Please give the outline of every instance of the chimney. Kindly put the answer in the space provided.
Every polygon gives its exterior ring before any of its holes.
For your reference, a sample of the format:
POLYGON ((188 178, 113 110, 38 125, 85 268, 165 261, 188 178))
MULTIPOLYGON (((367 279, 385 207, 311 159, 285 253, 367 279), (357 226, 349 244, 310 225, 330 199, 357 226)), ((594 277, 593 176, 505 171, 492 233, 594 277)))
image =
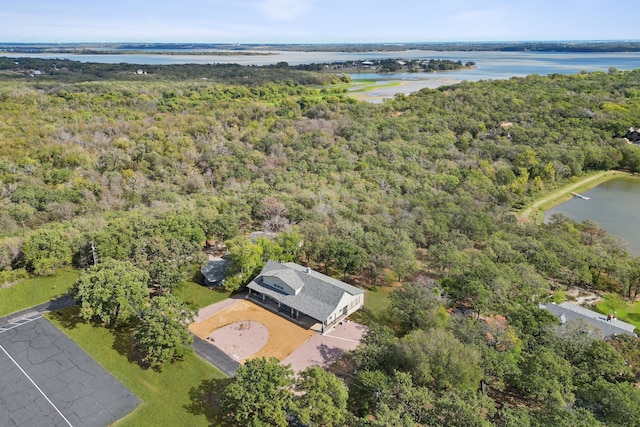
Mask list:
POLYGON ((306 267, 306 272, 307 274, 311 274, 311 269, 310 267, 306 267))

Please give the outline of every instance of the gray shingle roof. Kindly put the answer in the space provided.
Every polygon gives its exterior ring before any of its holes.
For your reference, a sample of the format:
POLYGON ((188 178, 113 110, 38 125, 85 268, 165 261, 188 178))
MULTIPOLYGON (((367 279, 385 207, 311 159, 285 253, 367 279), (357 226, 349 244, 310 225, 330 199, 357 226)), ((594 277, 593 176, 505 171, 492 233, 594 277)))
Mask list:
POLYGON ((354 296, 364 294, 364 291, 348 284, 294 263, 280 263, 269 260, 260 273, 248 286, 252 290, 262 293, 279 302, 320 321, 324 321, 338 308, 338 304, 345 294, 354 296), (283 292, 265 285, 263 281, 263 276, 277 276, 294 289, 301 288, 297 295, 288 295, 283 292))
POLYGON ((228 261, 222 258, 213 258, 201 267, 201 272, 205 279, 205 284, 210 285, 215 284, 222 281, 226 276, 226 269, 228 261))
POLYGON ((588 322, 602 331, 605 337, 623 334, 634 335, 635 326, 631 324, 615 319, 608 321, 607 316, 567 302, 559 304, 551 303, 540 307, 547 310, 560 319, 562 323, 581 319, 588 322))

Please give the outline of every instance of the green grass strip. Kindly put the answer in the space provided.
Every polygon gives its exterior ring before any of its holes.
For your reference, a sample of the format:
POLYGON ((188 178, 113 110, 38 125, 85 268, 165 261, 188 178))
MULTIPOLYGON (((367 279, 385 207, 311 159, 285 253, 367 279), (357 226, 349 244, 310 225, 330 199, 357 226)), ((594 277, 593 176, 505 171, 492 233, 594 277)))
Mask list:
POLYGON ((64 270, 58 270, 55 275, 46 277, 36 277, 23 280, 7 288, 0 290, 0 317, 21 310, 37 305, 66 294, 80 275, 76 270, 64 270))
POLYGON ((191 281, 184 281, 172 292, 177 296, 186 302, 192 304, 198 308, 200 308, 219 302, 229 297, 231 293, 222 289, 210 289, 207 287, 191 281))

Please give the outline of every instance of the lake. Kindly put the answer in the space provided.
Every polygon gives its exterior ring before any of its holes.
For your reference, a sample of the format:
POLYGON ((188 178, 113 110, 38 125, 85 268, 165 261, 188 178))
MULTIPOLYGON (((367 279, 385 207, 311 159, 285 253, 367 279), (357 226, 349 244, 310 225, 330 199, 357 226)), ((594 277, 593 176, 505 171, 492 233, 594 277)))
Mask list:
POLYGON ((601 184, 581 194, 590 198, 590 200, 585 200, 575 197, 564 203, 546 211, 544 217, 546 223, 554 213, 561 213, 579 222, 586 220, 594 221, 609 234, 622 238, 625 242, 630 253, 634 256, 640 256, 640 217, 639 213, 640 205, 640 179, 628 178, 617 178, 601 184))
POLYGON ((478 66, 474 69, 431 73, 357 73, 349 74, 353 80, 373 80, 401 82, 400 86, 392 86, 358 94, 359 99, 371 102, 380 102, 399 93, 409 94, 424 88, 434 88, 466 81, 505 79, 533 74, 545 75, 552 74, 574 74, 583 71, 606 71, 613 66, 621 70, 640 69, 640 52, 591 53, 542 52, 445 51, 408 50, 389 52, 324 52, 264 51, 251 55, 173 55, 151 54, 104 54, 92 55, 49 53, 0 53, 0 56, 6 56, 15 58, 26 57, 53 59, 58 58, 86 62, 109 63, 128 63, 144 65, 167 64, 209 64, 272 65, 282 61, 293 65, 396 58, 409 59, 445 59, 464 62, 473 61, 478 66))
POLYGON ((183 64, 187 63, 204 64, 223 64, 236 63, 242 65, 272 65, 282 61, 293 65, 352 61, 357 60, 398 58, 407 59, 445 59, 464 62, 471 61, 476 62, 478 69, 437 73, 376 74, 377 76, 413 79, 421 79, 445 74, 448 78, 467 80, 498 79, 535 74, 545 75, 555 73, 568 74, 583 71, 607 71, 611 66, 623 70, 640 68, 640 52, 591 53, 531 52, 454 51, 409 50, 389 52, 311 52, 273 51, 252 55, 173 55, 151 54, 104 54, 94 55, 47 53, 0 53, 0 56, 15 57, 28 57, 52 59, 59 58, 84 62, 148 64, 183 64))

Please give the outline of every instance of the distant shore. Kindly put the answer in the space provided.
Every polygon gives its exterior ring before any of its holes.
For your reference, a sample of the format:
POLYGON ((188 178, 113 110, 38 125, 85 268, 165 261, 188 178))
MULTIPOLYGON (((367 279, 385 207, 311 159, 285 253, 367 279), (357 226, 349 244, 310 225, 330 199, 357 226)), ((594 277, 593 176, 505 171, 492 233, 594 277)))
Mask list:
POLYGON ((456 42, 370 43, 322 43, 294 44, 230 43, 99 43, 92 42, 61 43, 16 43, 10 42, 0 43, 0 50, 6 50, 15 53, 55 53, 54 50, 109 50, 119 54, 126 50, 135 51, 139 54, 148 53, 152 50, 222 50, 228 52, 264 50, 269 51, 330 52, 383 52, 417 50, 446 51, 491 51, 514 52, 580 52, 640 52, 640 41, 616 40, 607 41, 589 40, 581 41, 508 41, 480 42, 476 41, 456 42))
POLYGON ((374 83, 366 82, 360 83, 356 80, 354 80, 351 87, 347 93, 348 96, 363 101, 374 103, 379 103, 386 99, 392 98, 397 94, 401 93, 407 95, 425 88, 434 89, 443 86, 457 84, 463 80, 443 77, 439 79, 430 79, 406 81, 395 80, 391 81, 379 81, 374 83))

